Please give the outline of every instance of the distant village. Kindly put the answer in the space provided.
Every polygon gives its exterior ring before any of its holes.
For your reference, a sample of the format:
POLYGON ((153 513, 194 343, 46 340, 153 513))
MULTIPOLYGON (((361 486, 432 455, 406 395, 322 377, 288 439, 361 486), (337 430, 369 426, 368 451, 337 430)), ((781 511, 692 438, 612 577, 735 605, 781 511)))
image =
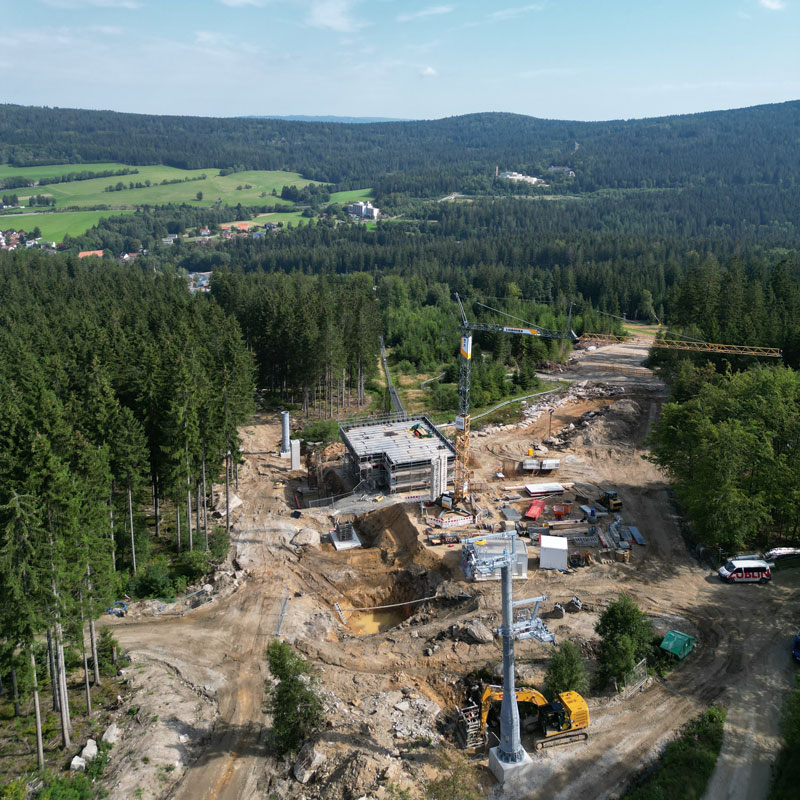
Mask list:
MULTIPOLYGON (((217 232, 206 226, 199 229, 195 235, 168 234, 159 241, 160 247, 171 247, 180 239, 202 244, 214 241, 247 238, 258 239, 277 234, 283 227, 282 223, 267 222, 263 224, 245 221, 223 224, 219 224, 217 232)), ((37 248, 53 253, 66 250, 64 245, 24 231, 12 228, 4 231, 0 229, 0 250, 11 251, 22 248, 37 248)), ((378 220, 381 216, 380 210, 369 202, 357 201, 346 206, 345 211, 353 221, 378 220)), ((189 273, 188 280, 190 293, 209 292, 212 272, 189 273)), ((124 252, 116 255, 117 260, 123 263, 133 263, 139 256, 148 254, 147 248, 137 252, 124 252)), ((78 258, 106 258, 106 252, 101 249, 81 251, 77 253, 78 258)))
MULTIPOLYGON (((255 222, 235 222, 220 225, 218 234, 207 227, 200 228, 197 236, 189 236, 181 237, 177 234, 171 233, 159 240, 161 246, 172 246, 180 237, 199 243, 208 242, 216 239, 225 240, 250 237, 256 239, 277 233, 283 227, 282 223, 267 222, 262 225, 255 222)), ((42 236, 11 228, 6 230, 0 230, 0 250, 11 251, 22 247, 29 248, 36 247, 51 252, 57 252, 65 249, 64 244, 46 240, 42 236)), ((345 206, 346 212, 353 221, 370 220, 377 220, 381 218, 380 210, 369 202, 358 201, 345 206)), ((104 250, 88 250, 78 252, 78 258, 95 257, 104 257, 104 250)), ((144 250, 139 253, 121 253, 116 256, 121 262, 130 262, 139 255, 148 253, 144 250)))

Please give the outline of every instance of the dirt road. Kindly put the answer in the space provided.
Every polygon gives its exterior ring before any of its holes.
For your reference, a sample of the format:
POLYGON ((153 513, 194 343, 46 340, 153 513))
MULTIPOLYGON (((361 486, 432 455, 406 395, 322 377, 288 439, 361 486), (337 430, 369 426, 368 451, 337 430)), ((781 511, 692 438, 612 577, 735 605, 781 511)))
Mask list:
POLYGON ((115 626, 114 633, 125 648, 146 659, 165 662, 179 669, 182 677, 197 687, 212 692, 218 707, 218 718, 210 737, 204 742, 201 756, 192 765, 170 796, 188 800, 235 800, 256 796, 256 783, 263 774, 266 753, 263 732, 265 718, 262 708, 267 672, 264 655, 269 639, 275 635, 286 590, 279 559, 272 556, 273 549, 281 547, 283 530, 295 528, 280 518, 266 526, 269 511, 282 491, 276 490, 272 481, 259 480, 255 472, 244 470, 241 489, 248 497, 248 508, 233 528, 233 544, 237 563, 250 574, 234 594, 209 604, 185 616, 126 621, 115 626))

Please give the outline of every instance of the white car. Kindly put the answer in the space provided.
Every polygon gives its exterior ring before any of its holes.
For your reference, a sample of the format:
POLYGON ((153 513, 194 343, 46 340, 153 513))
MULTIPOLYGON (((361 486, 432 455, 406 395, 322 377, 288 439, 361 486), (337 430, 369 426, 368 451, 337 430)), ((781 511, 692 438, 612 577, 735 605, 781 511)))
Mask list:
POLYGON ((725 565, 719 568, 718 573, 719 577, 729 583, 746 582, 757 582, 763 584, 771 579, 770 564, 764 560, 758 559, 732 559, 727 561, 725 565))

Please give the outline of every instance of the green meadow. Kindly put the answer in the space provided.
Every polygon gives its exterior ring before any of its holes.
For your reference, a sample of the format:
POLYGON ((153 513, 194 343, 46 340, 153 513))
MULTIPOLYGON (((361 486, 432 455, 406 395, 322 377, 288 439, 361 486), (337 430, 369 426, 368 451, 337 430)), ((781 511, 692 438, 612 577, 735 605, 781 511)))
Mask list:
POLYGON ((0 229, 4 230, 13 229, 31 232, 38 226, 42 233, 42 237, 48 241, 62 242, 65 233, 74 236, 78 236, 96 224, 100 219, 122 213, 133 213, 130 211, 80 211, 68 212, 0 215, 0 229))
MULTIPOLYGON (((260 217, 260 224, 270 221, 296 225, 308 223, 291 203, 279 197, 283 185, 295 185, 301 188, 313 182, 296 173, 281 171, 245 171, 221 177, 219 169, 185 170, 164 166, 133 166, 117 163, 48 165, 20 168, 0 164, 0 180, 14 176, 21 176, 33 181, 80 171, 113 171, 125 168, 139 169, 136 174, 6 190, 2 192, 17 194, 24 206, 29 195, 40 194, 56 198, 56 209, 73 208, 87 208, 82 212, 36 213, 10 223, 0 223, 6 227, 18 226, 26 230, 39 226, 45 238, 60 241, 64 234, 79 235, 104 217, 119 213, 118 209, 133 209, 146 205, 158 206, 173 203, 186 203, 200 207, 211 207, 220 199, 223 206, 241 206, 276 205, 285 206, 286 211, 260 217), (105 187, 122 183, 126 188, 120 191, 105 192, 105 187), (129 189, 129 185, 148 181, 152 184, 148 187, 129 189), (162 180, 177 180, 182 182, 163 185, 162 180), (205 175, 204 179, 183 182, 183 178, 198 178, 205 175), (108 210, 87 211, 108 205, 108 210), (202 200, 197 199, 198 192, 202 192, 202 200)), ((371 192, 370 188, 333 193, 330 202, 342 204, 369 199, 371 192)))
POLYGON ((283 222, 284 226, 291 222, 295 227, 301 224, 305 224, 314 219, 302 217, 302 212, 298 211, 289 211, 285 212, 278 212, 263 214, 257 216, 249 221, 252 226, 253 224, 262 226, 268 222, 277 224, 283 222))
POLYGON ((372 190, 369 188, 362 189, 338 192, 331 193, 330 203, 352 203, 358 201, 365 201, 371 199, 371 194, 372 190))
MULTIPOLYGON (((226 205, 257 205, 268 204, 293 205, 271 194, 274 189, 279 194, 284 185, 306 186, 311 182, 297 173, 277 171, 247 171, 220 177, 218 169, 184 170, 162 166, 140 166, 138 174, 111 177, 11 190, 22 200, 32 194, 41 194, 55 197, 58 208, 106 205, 117 207, 133 207, 145 205, 162 205, 170 203, 188 203, 211 207, 219 198, 226 205), (106 192, 105 187, 122 183, 126 188, 121 191, 106 192), (149 187, 129 189, 129 183, 144 183, 148 180, 152 183, 149 187), (161 185, 162 180, 180 180, 180 183, 161 185), (182 182, 184 178, 198 178, 205 175, 205 179, 182 182), (196 199, 198 191, 203 193, 202 202, 196 199)), ((80 170, 120 169, 126 166, 122 164, 87 164, 83 165, 58 165, 45 167, 15 168, 0 165, 0 180, 15 174, 34 180, 80 170)))

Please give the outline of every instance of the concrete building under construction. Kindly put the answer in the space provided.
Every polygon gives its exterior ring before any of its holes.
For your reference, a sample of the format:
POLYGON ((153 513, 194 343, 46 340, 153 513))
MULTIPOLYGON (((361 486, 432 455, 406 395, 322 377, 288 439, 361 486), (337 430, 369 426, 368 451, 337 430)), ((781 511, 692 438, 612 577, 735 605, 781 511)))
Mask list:
POLYGON ((382 488, 391 493, 422 489, 441 494, 447 483, 452 481, 455 458, 454 447, 425 416, 340 425, 340 436, 347 449, 345 458, 355 480, 377 488, 382 488))

